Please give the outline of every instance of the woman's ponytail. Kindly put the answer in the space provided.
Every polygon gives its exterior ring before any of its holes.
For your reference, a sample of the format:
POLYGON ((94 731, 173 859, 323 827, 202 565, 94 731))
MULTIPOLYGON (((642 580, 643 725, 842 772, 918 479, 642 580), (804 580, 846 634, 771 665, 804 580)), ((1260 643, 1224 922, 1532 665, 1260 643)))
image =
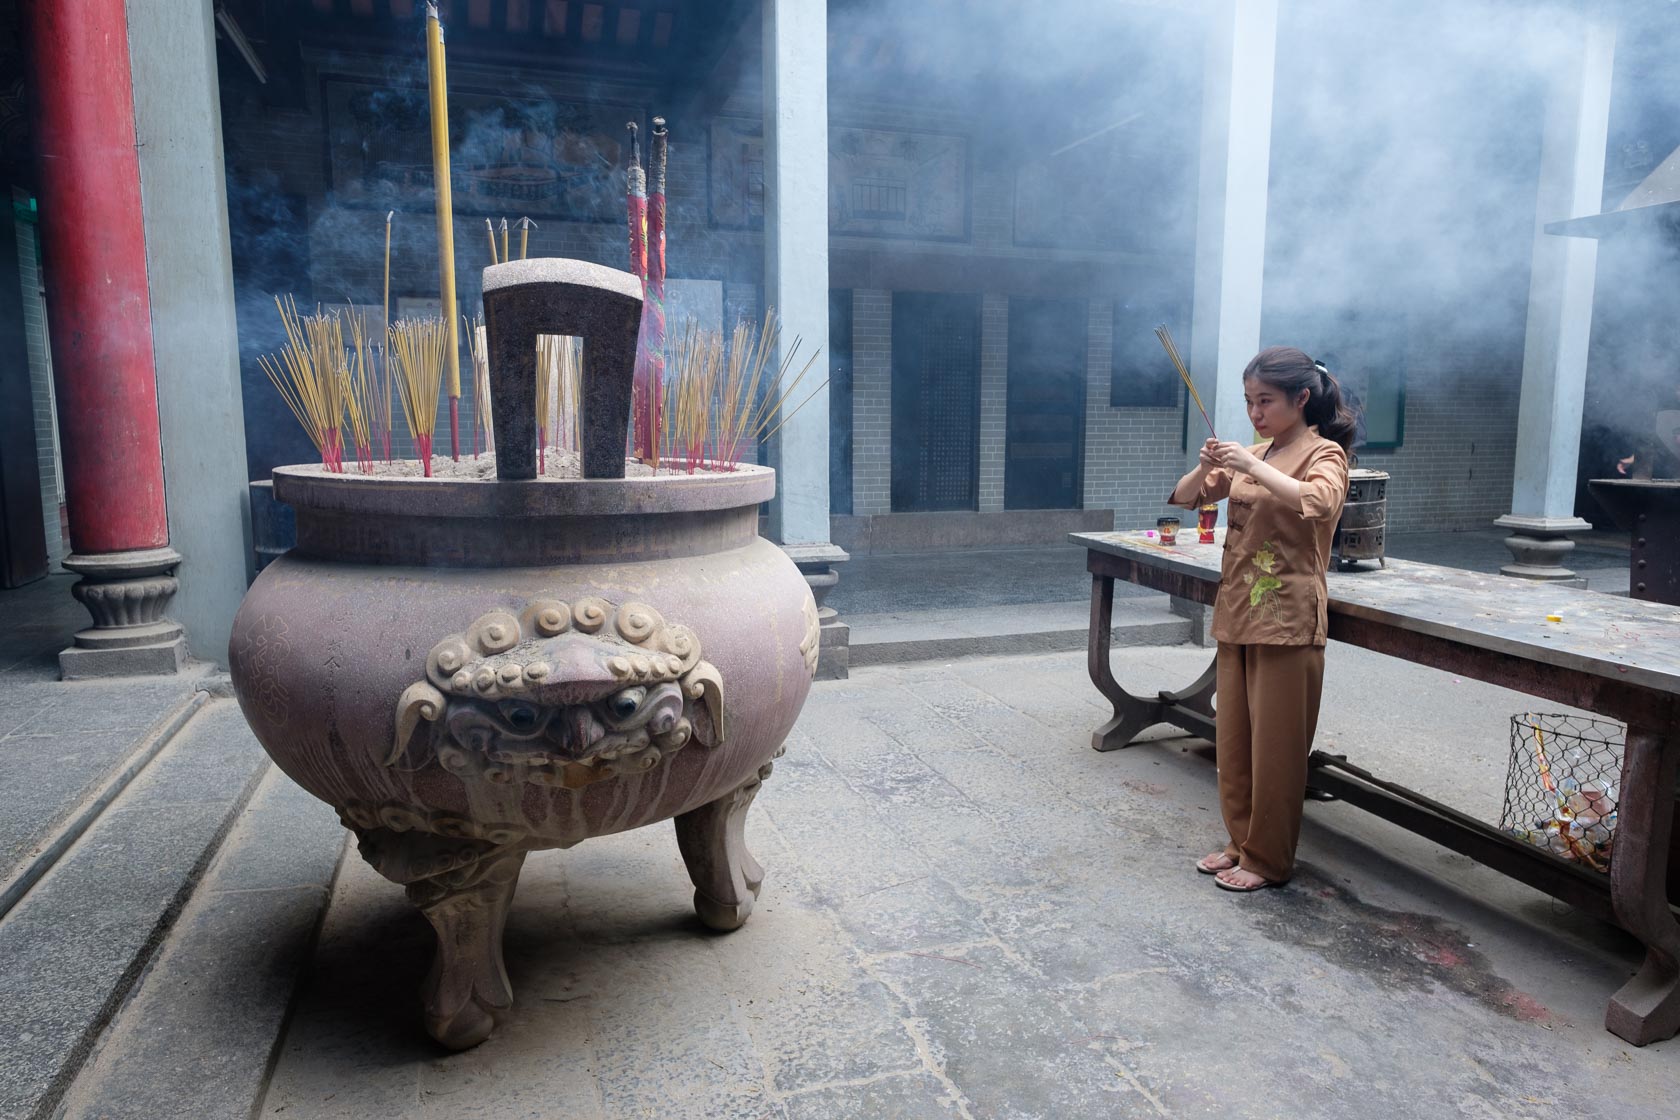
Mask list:
POLYGON ((1306 423, 1316 426, 1321 436, 1341 445, 1345 451, 1351 452, 1358 427, 1358 418, 1354 410, 1349 406, 1339 383, 1322 362, 1314 362, 1320 377, 1320 383, 1311 394, 1303 412, 1306 423))

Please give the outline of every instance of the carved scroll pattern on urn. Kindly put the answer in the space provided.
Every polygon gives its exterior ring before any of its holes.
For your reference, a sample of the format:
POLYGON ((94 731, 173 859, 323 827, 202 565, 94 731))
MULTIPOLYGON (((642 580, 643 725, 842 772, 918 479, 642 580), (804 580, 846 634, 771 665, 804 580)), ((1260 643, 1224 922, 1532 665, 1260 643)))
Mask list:
POLYGON ((817 671, 820 653, 821 625, 820 615, 813 596, 808 591, 801 609, 804 629, 801 639, 800 648, 809 674, 814 678, 817 671))
POLYGON ((700 641, 688 627, 668 624, 653 607, 635 601, 616 605, 593 596, 570 604, 553 598, 533 600, 517 615, 502 609, 483 614, 464 632, 440 640, 427 655, 426 678, 409 686, 398 699, 394 737, 385 766, 412 771, 436 764, 474 785, 513 786, 522 783, 576 789, 607 779, 651 771, 694 739, 709 747, 722 743, 725 732, 721 678, 716 668, 702 659, 700 641))

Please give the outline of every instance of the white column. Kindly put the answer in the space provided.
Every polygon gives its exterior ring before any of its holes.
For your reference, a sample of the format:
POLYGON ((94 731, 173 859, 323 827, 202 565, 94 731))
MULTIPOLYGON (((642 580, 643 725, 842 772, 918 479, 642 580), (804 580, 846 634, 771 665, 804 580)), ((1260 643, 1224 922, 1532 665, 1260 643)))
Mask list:
POLYGON ((1591 21, 1583 30, 1579 48, 1560 68, 1548 88, 1540 166, 1511 513, 1494 522, 1515 532, 1506 542, 1518 561, 1502 569, 1507 575, 1548 580, 1577 578, 1560 563, 1574 544, 1562 534, 1591 527, 1573 514, 1598 245, 1597 240, 1546 234, 1546 224, 1601 211, 1616 33, 1613 25, 1591 21))
MULTIPOLYGON (((800 338, 800 348, 787 374, 791 378, 814 352, 820 356, 788 405, 790 409, 823 381, 828 365, 828 145, 826 4, 821 0, 763 0, 765 183, 766 302, 779 312, 783 350, 800 338)), ((829 543, 829 410, 826 390, 813 397, 780 429, 770 453, 780 475, 770 517, 771 537, 786 545, 829 543)))
POLYGON ((848 670, 849 629, 823 601, 839 578, 830 565, 847 559, 847 554, 831 543, 829 512, 829 410, 827 389, 810 396, 833 365, 829 351, 827 12, 826 0, 763 0, 763 113, 765 185, 766 303, 777 310, 781 323, 781 348, 772 360, 779 362, 797 337, 801 344, 786 374, 790 380, 814 353, 817 361, 786 405, 791 409, 810 397, 780 428, 768 451, 779 473, 777 495, 771 504, 769 534, 794 560, 812 588, 821 621, 818 678, 846 677, 848 670))
MULTIPOLYGON (((1221 438, 1247 442, 1253 434, 1243 402, 1241 374, 1259 348, 1267 214, 1270 144, 1277 29, 1277 0, 1219 0, 1210 6, 1204 61, 1203 114, 1192 323, 1189 359, 1198 389, 1221 438)), ((1191 418, 1190 460, 1207 432, 1198 414, 1191 418)))
POLYGON ((197 659, 224 664, 232 619, 243 597, 253 565, 242 398, 231 267, 214 25, 211 0, 129 0, 129 38, 166 496, 171 547, 181 554, 180 587, 170 614, 184 625, 189 649, 197 659))

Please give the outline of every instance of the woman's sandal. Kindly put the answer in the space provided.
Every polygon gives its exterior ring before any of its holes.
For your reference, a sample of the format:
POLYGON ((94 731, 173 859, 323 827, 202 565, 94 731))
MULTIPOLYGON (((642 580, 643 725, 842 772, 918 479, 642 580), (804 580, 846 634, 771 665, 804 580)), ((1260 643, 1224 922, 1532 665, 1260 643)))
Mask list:
POLYGON ((1286 881, 1275 881, 1263 878, 1253 885, 1243 886, 1231 883, 1215 874, 1215 885, 1221 889, 1237 893, 1248 893, 1264 889, 1283 886, 1286 881))
POLYGON ((1210 854, 1200 858, 1193 863, 1199 873, 1209 875, 1216 875, 1220 872, 1238 867, 1237 861, 1230 861, 1226 867, 1213 867, 1207 866, 1207 861, 1214 858, 1231 859, 1222 852, 1210 854))

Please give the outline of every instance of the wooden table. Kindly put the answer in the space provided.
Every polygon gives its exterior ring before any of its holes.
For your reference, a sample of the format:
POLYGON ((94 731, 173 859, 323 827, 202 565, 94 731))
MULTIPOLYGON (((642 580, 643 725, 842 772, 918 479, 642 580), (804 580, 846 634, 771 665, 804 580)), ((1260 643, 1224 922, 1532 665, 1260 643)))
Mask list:
MULTIPOLYGON (((1384 569, 1329 573, 1329 638, 1604 715, 1627 724, 1614 851, 1608 876, 1575 864, 1401 786, 1380 780, 1338 756, 1315 751, 1310 760, 1312 785, 1626 928, 1647 947, 1643 966, 1609 1001, 1606 1029, 1639 1046, 1680 1032, 1680 926, 1669 904, 1666 884, 1680 747, 1680 607, 1394 559, 1384 569)), ((1211 740, 1214 734, 1214 666, 1186 688, 1145 697, 1129 692, 1113 678, 1110 650, 1113 580, 1120 579, 1211 606, 1217 589, 1222 541, 1198 546, 1192 529, 1169 549, 1137 532, 1070 534, 1086 551, 1093 580, 1089 653, 1090 679, 1112 704, 1115 716, 1092 735, 1095 750, 1125 747, 1145 728, 1163 722, 1211 740)))

